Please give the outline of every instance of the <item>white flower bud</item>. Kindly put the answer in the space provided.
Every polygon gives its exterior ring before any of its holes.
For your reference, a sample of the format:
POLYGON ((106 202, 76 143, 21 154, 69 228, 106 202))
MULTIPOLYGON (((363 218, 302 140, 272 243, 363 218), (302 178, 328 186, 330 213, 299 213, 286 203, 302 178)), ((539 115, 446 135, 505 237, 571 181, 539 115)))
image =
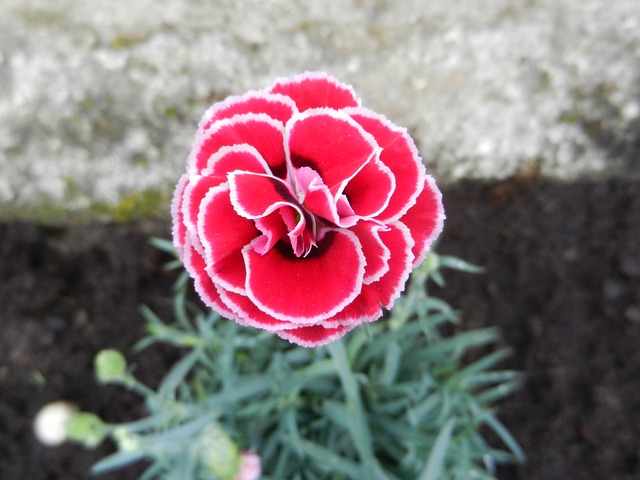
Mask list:
POLYGON ((57 401, 44 405, 36 415, 34 422, 34 433, 37 439, 43 444, 49 446, 58 446, 65 442, 68 438, 67 425, 72 416, 78 409, 76 405, 67 401, 57 401))

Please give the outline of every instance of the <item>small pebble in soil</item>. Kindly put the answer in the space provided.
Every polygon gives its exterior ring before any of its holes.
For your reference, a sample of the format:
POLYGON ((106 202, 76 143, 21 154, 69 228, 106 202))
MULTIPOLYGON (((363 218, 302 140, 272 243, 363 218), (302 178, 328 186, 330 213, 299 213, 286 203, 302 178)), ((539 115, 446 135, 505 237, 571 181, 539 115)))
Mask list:
POLYGON ((635 324, 640 324, 640 306, 636 305, 630 305, 625 309, 624 314, 625 318, 629 321, 635 324))

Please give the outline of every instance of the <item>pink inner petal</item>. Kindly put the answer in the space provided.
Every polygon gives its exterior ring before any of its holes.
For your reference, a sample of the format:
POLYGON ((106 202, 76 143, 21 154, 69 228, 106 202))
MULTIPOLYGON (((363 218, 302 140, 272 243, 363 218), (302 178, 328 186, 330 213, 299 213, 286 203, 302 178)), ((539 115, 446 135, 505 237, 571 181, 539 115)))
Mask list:
POLYGON ((435 240, 442 230, 445 218, 444 209, 442 203, 442 196, 432 177, 427 176, 422 192, 418 197, 415 204, 400 220, 408 227, 415 242, 412 250, 415 258, 412 266, 416 267, 423 261, 430 248, 432 242, 435 240))
MULTIPOLYGON (((316 243, 316 220, 309 212, 298 203, 290 186, 284 181, 272 176, 242 172, 234 172, 229 175, 229 182, 231 190, 231 201, 238 214, 246 218, 253 219, 263 218, 278 211, 289 233, 291 245, 296 256, 302 256, 308 254, 316 243)), ((263 254, 275 244, 267 238, 261 237, 253 245, 254 251, 263 254)), ((272 235, 272 240, 278 240, 272 235)))
POLYGON ((315 232, 315 219, 303 209, 300 207, 290 207, 287 204, 278 210, 288 230, 290 237, 296 237, 302 235, 305 230, 311 230, 311 233, 315 232))
POLYGON ((359 241, 353 233, 343 230, 330 230, 324 237, 305 257, 296 257, 288 244, 281 242, 264 255, 260 255, 249 246, 243 250, 247 267, 247 295, 263 310, 276 318, 297 323, 322 320, 330 317, 346 306, 361 292, 365 261, 359 241))
POLYGON ((316 185, 320 185, 324 184, 324 183, 318 172, 309 167, 300 167, 295 173, 295 182, 297 186, 297 190, 299 191, 299 196, 304 197, 312 184, 316 185))
POLYGON ((261 459, 257 454, 251 451, 246 451, 241 453, 241 459, 240 470, 233 480, 259 480, 262 472, 261 459))
POLYGON ((336 208, 338 215, 341 220, 340 226, 352 226, 350 219, 347 219, 347 217, 352 217, 356 219, 358 217, 355 213, 347 197, 342 193, 338 198, 336 204, 336 208))
POLYGON ((375 140, 345 114, 331 110, 322 109, 308 111, 302 114, 295 115, 286 127, 285 140, 287 147, 287 157, 294 169, 309 167, 318 173, 334 197, 341 193, 345 184, 353 177, 369 162, 373 159, 378 150, 375 140))
POLYGON ((337 204, 329 190, 318 173, 310 167, 302 167, 295 172, 296 185, 299 199, 309 211, 341 227, 348 227, 353 225, 357 220, 348 202, 344 196, 340 195, 337 204), (354 217, 350 218, 341 219, 342 217, 354 217))
POLYGON ((283 220, 289 231, 288 235, 294 254, 298 257, 303 256, 310 252, 312 248, 316 246, 316 240, 321 238, 317 229, 317 223, 315 217, 302 208, 298 209, 283 207, 279 211, 283 220))
POLYGON ((273 93, 279 93, 290 97, 295 103, 300 111, 322 107, 328 107, 334 109, 339 109, 358 106, 360 102, 351 86, 341 82, 323 72, 307 72, 284 79, 279 79, 268 89, 273 93))
POLYGON ((347 228, 352 226, 358 221, 358 217, 354 213, 346 199, 340 194, 339 203, 336 203, 327 186, 318 182, 313 182, 309 187, 304 199, 304 206, 311 212, 340 227, 347 228))
POLYGON ((288 232, 288 230, 280 211, 278 211, 264 217, 255 219, 255 226, 262 232, 262 235, 253 242, 253 247, 256 252, 260 254, 264 254, 274 246, 278 241, 286 236, 288 232))

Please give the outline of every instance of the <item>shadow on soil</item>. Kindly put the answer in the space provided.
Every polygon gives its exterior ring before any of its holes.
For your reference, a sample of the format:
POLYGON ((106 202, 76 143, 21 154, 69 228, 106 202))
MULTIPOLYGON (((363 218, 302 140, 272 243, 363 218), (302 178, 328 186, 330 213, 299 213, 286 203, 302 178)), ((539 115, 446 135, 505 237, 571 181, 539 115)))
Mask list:
MULTIPOLYGON (((496 324, 501 329, 505 343, 515 350, 509 366, 526 372, 524 387, 502 404, 502 419, 524 448, 530 461, 524 466, 503 469, 502 480, 597 480, 640 480, 640 191, 640 183, 621 182, 558 184, 521 180, 490 184, 458 184, 444 192, 448 219, 438 250, 487 267, 483 276, 448 272, 446 290, 431 288, 434 295, 443 297, 462 313, 464 329, 496 324)), ((109 444, 94 452, 70 445, 52 448, 42 446, 32 437, 31 420, 40 407, 51 400, 68 399, 112 422, 133 419, 143 414, 137 398, 118 388, 97 387, 90 367, 95 353, 105 347, 121 348, 136 365, 136 375, 153 386, 178 355, 171 349, 155 348, 136 355, 130 349, 144 334, 142 320, 137 309, 142 302, 169 318, 170 308, 166 301, 174 277, 161 269, 167 257, 147 244, 148 236, 169 236, 168 223, 143 223, 134 225, 82 225, 65 228, 49 228, 26 224, 0 224, 0 478, 33 480, 88 479, 90 465, 106 454, 109 444)), ((126 480, 138 478, 140 467, 97 478, 126 480)))

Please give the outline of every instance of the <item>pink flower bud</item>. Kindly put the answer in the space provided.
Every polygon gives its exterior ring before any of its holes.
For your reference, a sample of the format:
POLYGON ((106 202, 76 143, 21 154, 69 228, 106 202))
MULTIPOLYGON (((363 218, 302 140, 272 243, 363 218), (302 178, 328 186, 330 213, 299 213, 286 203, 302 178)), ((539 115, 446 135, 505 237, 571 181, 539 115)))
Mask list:
POLYGON ((259 456, 255 453, 250 451, 241 452, 240 469, 238 474, 233 480, 259 480, 261 473, 261 461, 259 456))

